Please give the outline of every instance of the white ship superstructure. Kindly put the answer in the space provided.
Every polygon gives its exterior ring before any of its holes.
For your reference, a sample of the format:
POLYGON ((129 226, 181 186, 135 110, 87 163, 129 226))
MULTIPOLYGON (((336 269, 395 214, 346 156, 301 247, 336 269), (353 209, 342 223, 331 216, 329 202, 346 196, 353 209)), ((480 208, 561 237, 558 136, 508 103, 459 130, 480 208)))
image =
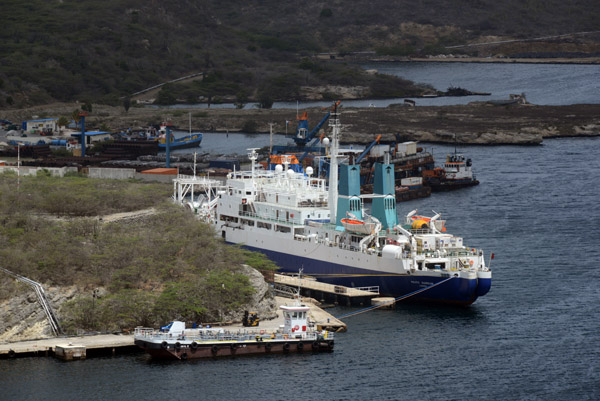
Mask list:
MULTIPOLYGON (((180 188, 188 184, 189 192, 196 193, 200 190, 209 193, 194 204, 204 220, 214 225, 217 232, 228 243, 241 244, 250 249, 265 253, 286 272, 296 272, 300 269, 321 281, 353 287, 378 287, 381 294, 400 296, 429 287, 432 287, 412 298, 468 304, 488 292, 491 285, 491 272, 486 265, 482 251, 466 247, 462 239, 445 232, 444 222, 437 213, 431 218, 416 215, 416 211, 409 213, 401 224, 397 222, 394 192, 393 167, 385 164, 376 166, 376 174, 382 177, 374 187, 371 217, 365 214, 360 193, 358 169, 344 164, 339 166, 339 182, 334 191, 328 190, 326 180, 312 176, 310 167, 305 174, 287 169, 286 163, 270 171, 257 168, 257 152, 251 148, 249 155, 252 165, 250 171, 233 172, 228 176, 226 184, 218 188, 218 183, 194 179, 197 183, 194 188, 189 187, 190 177, 181 177, 175 181, 176 199, 182 203, 185 191, 180 188)), ((331 181, 337 174, 337 136, 339 132, 339 121, 334 113, 332 120, 334 131, 331 146, 331 181)))

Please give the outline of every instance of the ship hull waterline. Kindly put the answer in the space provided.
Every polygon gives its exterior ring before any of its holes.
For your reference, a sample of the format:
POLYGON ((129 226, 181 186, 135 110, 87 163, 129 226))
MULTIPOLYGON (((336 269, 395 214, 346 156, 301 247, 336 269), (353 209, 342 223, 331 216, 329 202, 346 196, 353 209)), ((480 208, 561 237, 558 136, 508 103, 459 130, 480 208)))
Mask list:
POLYGON ((295 339, 272 341, 236 342, 224 342, 204 344, 200 344, 193 346, 191 344, 159 343, 140 339, 136 339, 135 344, 149 354, 152 358, 161 359, 181 360, 226 357, 267 354, 307 353, 326 352, 332 352, 334 347, 334 340, 303 340, 295 339))
MULTIPOLYGON (((381 272, 381 273, 340 264, 332 263, 300 256, 243 245, 245 249, 263 253, 280 267, 280 272, 293 274, 298 273, 298 269, 302 268, 304 274, 314 277, 320 281, 331 284, 349 287, 369 287, 378 286, 380 295, 397 298, 433 285, 450 277, 453 272, 437 276, 421 275, 417 272, 409 274, 396 274, 381 272)), ((491 287, 491 279, 480 279, 475 274, 473 278, 465 278, 457 277, 447 282, 406 299, 411 302, 422 302, 443 303, 459 305, 470 305, 480 296, 485 295, 491 287)))

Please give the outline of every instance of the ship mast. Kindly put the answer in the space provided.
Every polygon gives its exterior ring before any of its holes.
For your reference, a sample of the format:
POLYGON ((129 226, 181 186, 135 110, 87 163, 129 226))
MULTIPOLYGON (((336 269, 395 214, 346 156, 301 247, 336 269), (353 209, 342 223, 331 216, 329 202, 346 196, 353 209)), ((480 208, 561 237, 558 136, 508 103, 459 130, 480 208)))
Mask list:
POLYGON ((339 146, 339 136, 341 128, 341 124, 339 118, 338 103, 336 103, 331 113, 329 123, 332 128, 332 135, 330 149, 330 159, 331 157, 329 176, 329 199, 328 199, 330 211, 330 223, 331 221, 334 225, 336 221, 336 215, 338 192, 338 159, 337 161, 339 146))
POLYGON ((251 174, 252 180, 254 180, 255 174, 255 163, 258 158, 258 154, 257 152, 258 148, 249 148, 248 151, 249 151, 248 156, 251 161, 251 174))

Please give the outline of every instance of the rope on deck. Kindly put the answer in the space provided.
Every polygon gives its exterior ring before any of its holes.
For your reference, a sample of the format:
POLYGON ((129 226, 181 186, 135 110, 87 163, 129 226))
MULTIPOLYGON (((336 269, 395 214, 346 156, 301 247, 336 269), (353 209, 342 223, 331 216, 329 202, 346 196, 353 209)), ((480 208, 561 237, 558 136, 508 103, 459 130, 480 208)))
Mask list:
POLYGON ((441 281, 424 288, 417 290, 405 295, 395 298, 394 300, 377 305, 375 305, 356 311, 352 312, 336 317, 336 319, 340 320, 345 318, 350 317, 366 312, 379 308, 390 305, 408 298, 428 290, 444 283, 459 276, 455 275, 441 281))

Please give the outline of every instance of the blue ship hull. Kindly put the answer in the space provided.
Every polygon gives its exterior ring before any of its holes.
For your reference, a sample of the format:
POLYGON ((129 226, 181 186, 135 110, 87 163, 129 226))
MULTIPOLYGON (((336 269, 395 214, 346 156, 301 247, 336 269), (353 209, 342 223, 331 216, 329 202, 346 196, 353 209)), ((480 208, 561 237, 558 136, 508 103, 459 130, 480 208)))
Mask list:
MULTIPOLYGON (((382 296, 400 297, 433 285, 446 279, 451 276, 451 272, 435 277, 416 274, 390 274, 386 273, 378 274, 372 271, 350 267, 345 265, 330 263, 303 257, 251 247, 245 248, 265 254, 280 267, 280 272, 297 273, 299 268, 303 268, 303 273, 314 277, 323 282, 350 287, 363 287, 378 286, 382 296)), ((478 297, 486 294, 491 286, 491 279, 467 279, 457 277, 440 285, 413 296, 407 301, 446 303, 453 304, 468 305, 474 302, 478 297)))

